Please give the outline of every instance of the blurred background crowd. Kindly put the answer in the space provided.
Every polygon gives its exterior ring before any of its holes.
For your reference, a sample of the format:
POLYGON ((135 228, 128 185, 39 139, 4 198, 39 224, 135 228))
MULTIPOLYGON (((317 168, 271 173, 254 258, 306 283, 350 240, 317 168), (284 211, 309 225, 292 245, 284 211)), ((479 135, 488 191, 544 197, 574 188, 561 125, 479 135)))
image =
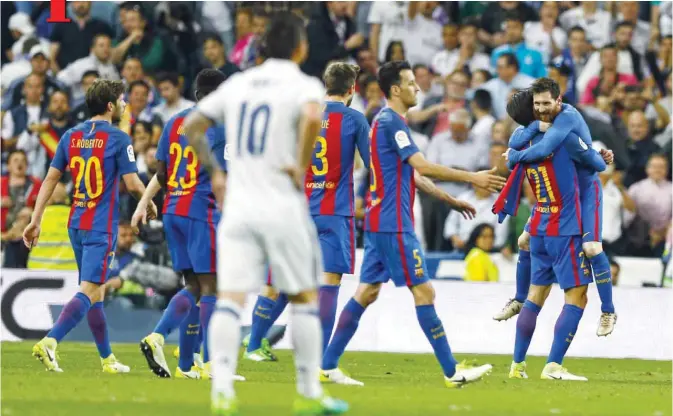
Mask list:
MULTIPOLYGON (((407 116, 416 142, 432 162, 470 171, 495 167, 503 177, 509 174, 501 155, 516 124, 506 115, 505 104, 512 92, 529 86, 536 77, 549 76, 561 85, 564 102, 577 105, 589 126, 594 142, 615 152, 616 165, 600 175, 603 186, 603 234, 605 250, 611 255, 670 258, 672 197, 671 190, 671 44, 672 2, 508 2, 363 1, 353 2, 67 2, 69 23, 48 23, 49 2, 2 1, 2 66, 0 77, 2 92, 1 140, 2 146, 2 231, 3 267, 74 270, 66 229, 72 180, 65 176, 45 216, 42 245, 29 253, 19 241, 59 138, 68 129, 88 117, 83 94, 96 78, 121 80, 128 86, 127 107, 119 126, 131 135, 140 173, 147 182, 156 171, 156 145, 163 125, 172 115, 193 104, 192 80, 202 68, 217 68, 228 76, 259 64, 258 44, 270 17, 275 11, 291 11, 306 19, 310 54, 301 69, 319 78, 329 61, 350 59, 362 68, 352 106, 372 120, 386 103, 375 77, 382 62, 405 59, 411 62, 420 89, 418 104, 407 116)), ((458 259, 467 257, 465 280, 496 281, 499 275, 488 254, 498 252, 508 259, 517 251, 516 244, 535 199, 529 186, 525 187, 518 216, 499 225, 490 210, 496 196, 459 183, 444 182, 437 186, 474 204, 479 213, 475 221, 465 221, 442 204, 420 195, 415 212, 420 236, 429 252, 449 252, 458 259)), ((134 304, 146 303, 156 293, 171 293, 174 278, 159 219, 136 238, 126 222, 122 222, 115 264, 117 290, 134 304)), ((135 200, 122 189, 120 217, 128 222, 135 208, 135 200)), ((358 186, 358 211, 361 217, 367 186, 358 186)), ((356 183, 365 182, 367 175, 359 169, 356 183)), ((162 194, 154 201, 161 207, 162 194)))

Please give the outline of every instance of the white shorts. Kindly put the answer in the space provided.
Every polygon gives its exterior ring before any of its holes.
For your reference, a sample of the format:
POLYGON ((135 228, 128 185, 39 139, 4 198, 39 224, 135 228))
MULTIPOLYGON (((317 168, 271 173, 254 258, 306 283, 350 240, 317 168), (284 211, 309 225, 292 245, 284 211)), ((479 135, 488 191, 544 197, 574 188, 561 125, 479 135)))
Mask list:
POLYGON ((321 253, 315 227, 304 201, 299 204, 291 203, 283 208, 283 204, 275 204, 268 201, 267 205, 254 210, 230 210, 222 217, 218 229, 218 291, 256 293, 267 283, 267 264, 271 271, 273 287, 282 293, 293 295, 304 291, 318 289, 323 278, 321 253))

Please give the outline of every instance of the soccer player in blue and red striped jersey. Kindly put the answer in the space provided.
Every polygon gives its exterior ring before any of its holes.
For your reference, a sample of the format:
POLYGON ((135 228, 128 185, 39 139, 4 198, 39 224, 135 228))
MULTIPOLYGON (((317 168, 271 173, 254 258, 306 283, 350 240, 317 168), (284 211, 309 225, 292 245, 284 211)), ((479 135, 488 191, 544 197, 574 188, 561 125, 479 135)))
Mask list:
MULTIPOLYGON (((320 314, 323 333, 323 352, 329 341, 334 324, 340 283, 343 273, 352 274, 355 260, 354 184, 353 179, 356 149, 367 165, 369 158, 369 124, 363 114, 348 107, 355 92, 355 83, 359 70, 357 66, 341 62, 328 65, 323 76, 327 94, 321 130, 317 138, 311 163, 306 172, 304 187, 310 211, 317 229, 322 252, 325 280, 319 290, 320 314)), ((278 294, 269 284, 259 297, 254 309, 251 332, 244 358, 255 361, 272 361, 276 358, 263 338, 287 304, 287 297, 278 294)))
MULTIPOLYGON (((537 317, 549 293, 552 283, 558 282, 560 287, 565 291, 565 305, 556 324, 553 344, 545 367, 542 373, 542 379, 575 380, 586 380, 586 378, 569 373, 561 364, 575 334, 587 302, 587 286, 593 279, 582 250, 582 230, 583 226, 578 167, 596 172, 604 170, 606 165, 602 157, 575 134, 571 132, 550 156, 536 162, 523 164, 523 170, 538 199, 526 229, 530 233, 531 283, 530 291, 517 321, 514 357, 510 370, 510 378, 527 378, 525 356, 535 329, 537 317)), ((558 86, 548 79, 539 79, 532 87, 533 100, 536 118, 544 119, 555 111, 557 104, 558 86)), ((516 136, 523 136, 527 134, 524 128, 518 128, 510 142, 520 142, 516 136)), ((533 137, 532 146, 544 139, 540 132, 533 137)), ((515 163, 510 157, 510 148, 506 154, 510 167, 515 163)))
MULTIPOLYGON (((596 278, 595 282, 601 301, 601 315, 597 332, 597 336, 607 336, 613 331, 617 318, 612 298, 612 282, 609 261, 602 248, 602 185, 595 170, 579 165, 577 167, 582 210, 583 250, 596 278)), ((580 137, 588 146, 592 145, 591 135, 588 127, 581 115, 573 106, 560 103, 560 93, 559 91, 557 108, 543 120, 539 120, 534 122, 526 128, 518 143, 511 143, 512 149, 520 149, 522 144, 527 142, 539 131, 545 132, 543 140, 527 149, 519 151, 512 150, 509 155, 513 163, 521 162, 525 163, 542 159, 550 155, 567 137, 568 133, 572 132, 580 137)), ((547 78, 541 78, 536 84, 546 83, 552 85, 553 81, 547 78)), ((602 155, 610 151, 603 150, 602 155)))
MULTIPOLYGON (((180 327, 180 352, 176 378, 193 378, 210 377, 210 356, 208 347, 207 330, 216 300, 216 228, 221 216, 212 189, 210 177, 197 157, 195 151, 188 143, 183 130, 183 122, 194 108, 188 108, 171 117, 165 126, 157 148, 158 172, 150 183, 134 214, 132 225, 142 221, 146 206, 162 186, 167 190, 163 209, 164 228, 174 270, 184 276, 185 287, 172 298, 152 333, 141 341, 140 346, 151 370, 160 377, 170 377, 171 373, 167 365, 163 351, 164 338, 176 328, 180 327), (203 370, 193 366, 193 352, 198 344, 199 326, 202 332, 204 345, 203 370)), ((214 91, 226 78, 219 70, 205 69, 198 74, 195 81, 197 102, 214 91)), ((224 127, 214 125, 205 134, 217 164, 226 169, 224 127)))
MULTIPOLYGON (((47 370, 61 372, 56 357, 57 344, 86 316, 100 355, 104 371, 110 373, 125 373, 130 368, 118 362, 111 350, 103 308, 104 285, 110 274, 110 266, 114 257, 118 228, 119 204, 119 180, 121 176, 128 191, 139 199, 146 188, 138 176, 131 138, 111 124, 118 122, 126 106, 122 98, 124 87, 120 81, 97 80, 86 92, 86 104, 93 117, 66 132, 59 141, 54 158, 38 195, 31 222, 24 231, 23 240, 29 248, 38 243, 40 224, 46 205, 65 170, 70 169, 74 182, 73 201, 68 225, 69 235, 75 254, 79 272, 80 290, 64 307, 54 326, 45 337, 33 347, 33 354, 46 366, 47 370)), ((149 203, 147 215, 151 218, 156 216, 156 207, 149 203)))
MULTIPOLYGON (((448 387, 454 387, 479 379, 492 368, 488 365, 467 369, 458 366, 451 352, 442 323, 436 313, 434 305, 434 291, 428 277, 422 248, 414 232, 412 211, 417 175, 421 182, 430 182, 426 177, 447 181, 468 182, 480 187, 496 191, 504 184, 504 180, 488 171, 474 173, 461 171, 427 162, 413 141, 405 119, 408 109, 416 105, 418 88, 410 65, 402 60, 383 64, 378 75, 379 84, 388 101, 388 106, 379 113, 373 123, 370 144, 370 200, 365 217, 365 251, 360 276, 360 285, 341 313, 334 335, 323 357, 321 376, 323 380, 340 384, 359 385, 363 383, 346 376, 338 366, 338 362, 358 326, 359 321, 366 308, 376 300, 382 284, 392 279, 396 286, 409 288, 414 298, 418 320, 439 361, 448 387)), ((476 213, 473 207, 444 193, 439 194, 453 208, 469 219, 476 213)))

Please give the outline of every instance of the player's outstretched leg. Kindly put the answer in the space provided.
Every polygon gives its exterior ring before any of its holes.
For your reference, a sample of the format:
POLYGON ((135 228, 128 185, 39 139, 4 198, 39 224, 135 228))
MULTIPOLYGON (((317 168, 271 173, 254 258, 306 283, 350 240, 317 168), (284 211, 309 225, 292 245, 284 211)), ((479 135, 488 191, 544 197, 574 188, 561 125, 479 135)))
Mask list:
POLYGON ((179 292, 172 298, 153 332, 144 338, 140 343, 141 351, 145 357, 150 368, 158 377, 170 377, 171 373, 166 362, 163 350, 164 341, 165 337, 181 324, 183 320, 187 317, 191 309, 196 306, 196 297, 199 293, 198 283, 194 282, 194 277, 190 272, 185 273, 186 287, 179 292))
POLYGON ((558 319, 555 326, 553 342, 547 363, 542 372, 541 379, 558 380, 587 381, 586 377, 574 375, 568 372, 562 365, 566 353, 576 334, 578 326, 583 314, 587 301, 586 295, 587 291, 587 286, 583 285, 566 290, 565 298, 566 302, 558 319))
POLYGON ((244 343, 246 350, 244 357, 245 359, 258 362, 265 361, 277 361, 277 357, 272 353, 268 340, 266 339, 267 333, 286 308, 288 301, 287 296, 276 291, 270 286, 266 286, 258 298, 253 311, 251 330, 249 337, 244 343))
POLYGON ((361 283, 358 288, 353 298, 350 299, 340 314, 338 322, 332 338, 324 353, 322 363, 320 377, 322 382, 330 382, 341 384, 362 386, 365 384, 348 376, 338 367, 338 362, 356 331, 358 327, 360 319, 366 308, 376 300, 380 291, 381 284, 367 284, 361 283))
POLYGON ((319 288, 319 301, 320 315, 323 337, 323 354, 325 353, 331 337, 335 322, 337 305, 340 283, 342 275, 335 273, 325 273, 326 284, 319 288))
POLYGON ((474 367, 468 367, 464 365, 457 368, 457 362, 452 354, 441 319, 437 315, 434 305, 434 290, 430 282, 427 282, 411 287, 411 289, 416 307, 417 318, 421 327, 432 347, 435 355, 442 369, 447 387, 460 387, 467 383, 478 381, 492 370, 492 366, 490 364, 474 367))
POLYGON ((188 316, 182 322, 179 328, 179 347, 178 366, 175 372, 176 378, 201 379, 201 368, 197 366, 194 357, 195 344, 199 342, 200 325, 199 314, 200 309, 197 305, 190 309, 188 316))
POLYGON ((529 249, 529 234, 524 231, 518 241, 519 249, 519 253, 516 271, 516 294, 514 298, 509 300, 500 312, 499 311, 492 319, 499 321, 507 320, 519 313, 528 295, 531 282, 531 257, 529 249))
POLYGON ((48 371, 62 372, 57 362, 56 352, 57 344, 84 318, 91 306, 92 300, 97 301, 100 293, 100 285, 87 281, 82 281, 80 285, 80 290, 64 307, 55 324, 45 337, 33 346, 32 351, 32 355, 42 362, 48 371))
POLYGON ((108 334, 106 318, 103 301, 99 301, 91 306, 87 313, 87 321, 100 355, 103 372, 114 374, 121 373, 128 373, 130 368, 118 361, 112 352, 108 334))
POLYGON ((584 242, 582 246, 584 252, 592 268, 595 282, 601 302, 601 315, 597 332, 597 336, 606 336, 613 332, 617 319, 612 298, 612 290, 613 292, 611 270, 608 257, 603 251, 601 242, 584 242))
POLYGON ((294 403, 294 415, 303 415, 341 414, 348 411, 348 403, 331 397, 323 390, 319 380, 319 367, 322 355, 321 323, 318 317, 318 309, 317 294, 314 290, 304 292, 291 296, 292 341, 294 350, 298 396, 294 403))

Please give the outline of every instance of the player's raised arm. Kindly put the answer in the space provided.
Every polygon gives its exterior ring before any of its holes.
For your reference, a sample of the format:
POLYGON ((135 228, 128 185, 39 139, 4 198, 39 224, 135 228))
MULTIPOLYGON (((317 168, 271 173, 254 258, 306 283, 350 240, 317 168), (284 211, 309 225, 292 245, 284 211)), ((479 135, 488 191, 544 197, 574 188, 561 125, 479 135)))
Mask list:
POLYGON ((498 192, 506 184, 506 179, 494 174, 497 168, 476 172, 471 172, 450 168, 427 161, 421 152, 417 152, 408 158, 408 162, 420 175, 447 182, 463 182, 471 184, 478 187, 487 189, 492 192, 498 192))

